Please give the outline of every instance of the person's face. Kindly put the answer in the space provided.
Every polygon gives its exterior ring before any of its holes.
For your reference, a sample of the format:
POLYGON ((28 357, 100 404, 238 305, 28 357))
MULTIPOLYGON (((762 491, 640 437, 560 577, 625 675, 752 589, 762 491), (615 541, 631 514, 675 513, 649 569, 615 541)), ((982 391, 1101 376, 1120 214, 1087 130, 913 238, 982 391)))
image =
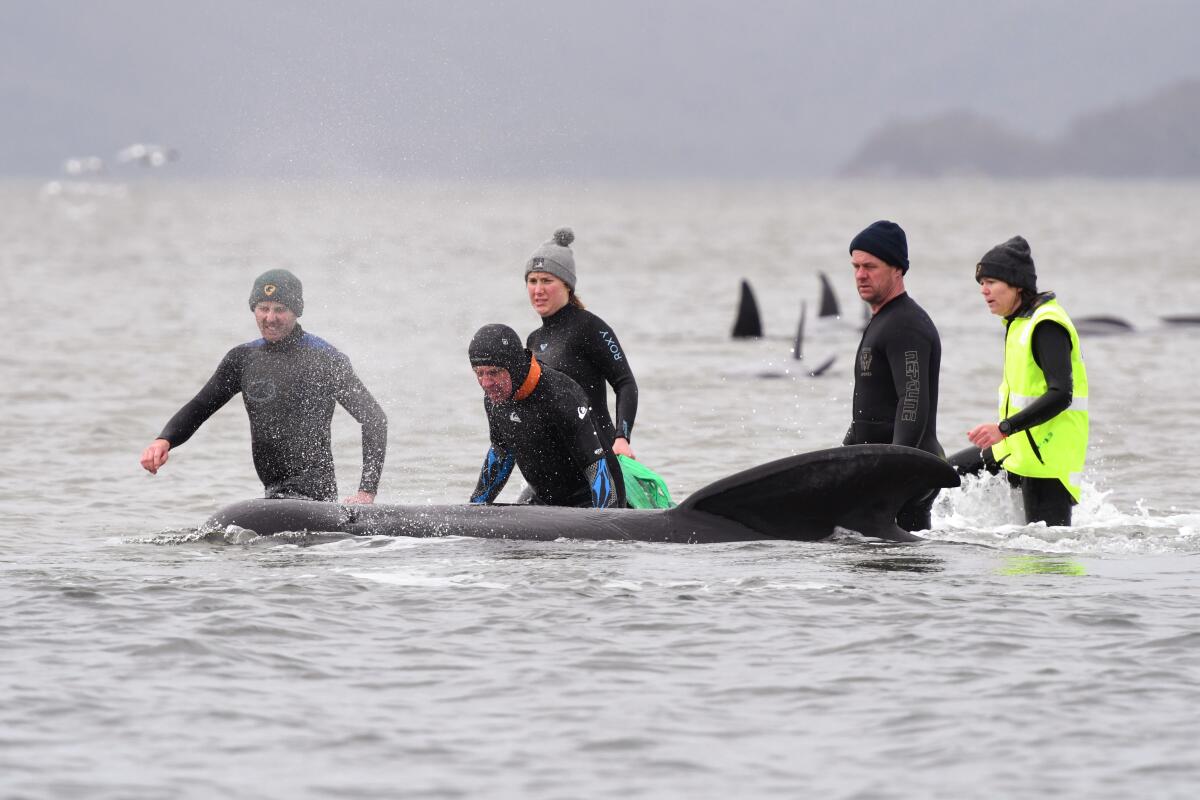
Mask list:
POLYGON ((902 278, 901 270, 888 264, 877 257, 865 251, 856 250, 851 253, 851 258, 857 290, 861 299, 873 307, 877 306, 897 293, 896 289, 902 278))
POLYGON ((486 396, 492 402, 497 404, 506 402, 513 395, 512 379, 508 370, 494 366, 478 366, 473 368, 477 379, 486 396))
POLYGON ((1003 281, 992 278, 982 278, 980 284, 980 291, 991 313, 998 316, 1006 317, 1015 312, 1020 304, 1020 293, 1017 288, 1003 281))
POLYGON ((264 339, 270 342, 278 342, 291 334, 296 325, 297 317, 295 313, 286 306, 277 302, 266 301, 255 304, 254 311, 256 323, 264 339))
POLYGON ((531 305, 538 314, 543 317, 551 316, 564 307, 569 302, 569 289, 563 281, 550 273, 534 271, 527 276, 527 288, 531 305))

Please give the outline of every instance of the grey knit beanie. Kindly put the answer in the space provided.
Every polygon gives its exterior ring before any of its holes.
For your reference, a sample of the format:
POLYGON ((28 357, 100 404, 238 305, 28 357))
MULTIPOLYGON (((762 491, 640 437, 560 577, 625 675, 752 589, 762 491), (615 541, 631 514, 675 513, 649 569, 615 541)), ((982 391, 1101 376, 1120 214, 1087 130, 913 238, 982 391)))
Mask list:
POLYGON ((538 247, 527 262, 525 268, 525 278, 532 272, 545 272, 553 275, 563 281, 570 291, 574 292, 576 284, 576 273, 573 253, 569 247, 575 238, 572 229, 564 227, 555 231, 553 238, 538 247))
POLYGON ((981 283, 983 278, 991 278, 1000 280, 1014 287, 1025 289, 1033 293, 1037 292, 1037 275, 1029 244, 1023 237, 1018 235, 992 248, 981 258, 976 267, 976 281, 981 283))

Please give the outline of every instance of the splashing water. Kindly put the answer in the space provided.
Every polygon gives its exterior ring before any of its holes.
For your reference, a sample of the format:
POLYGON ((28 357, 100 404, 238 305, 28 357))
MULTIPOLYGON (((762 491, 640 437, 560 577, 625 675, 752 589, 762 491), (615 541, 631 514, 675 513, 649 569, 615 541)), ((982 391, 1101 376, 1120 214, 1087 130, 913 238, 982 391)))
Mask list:
POLYGON ((1102 490, 1086 479, 1082 485, 1081 501, 1074 509, 1072 527, 1047 526, 1043 523, 1025 524, 1020 491, 1011 487, 1003 475, 965 476, 961 487, 941 492, 933 510, 934 538, 986 545, 999 548, 1058 553, 1080 553, 1106 555, 1159 555, 1200 550, 1200 514, 1191 512, 1155 516, 1140 500, 1132 511, 1123 511, 1110 501, 1111 492, 1102 490))

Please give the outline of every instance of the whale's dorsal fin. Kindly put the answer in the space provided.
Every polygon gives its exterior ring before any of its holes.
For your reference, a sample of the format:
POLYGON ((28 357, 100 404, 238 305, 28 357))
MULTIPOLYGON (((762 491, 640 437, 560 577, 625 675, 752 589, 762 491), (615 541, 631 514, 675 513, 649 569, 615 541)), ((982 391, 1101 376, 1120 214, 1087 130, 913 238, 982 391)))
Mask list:
POLYGON ((837 527, 889 540, 908 541, 919 539, 896 525, 896 514, 907 501, 933 489, 959 486, 959 476, 945 460, 923 451, 894 445, 855 445, 791 456, 732 475, 698 490, 681 503, 679 509, 698 511, 732 520, 771 539, 818 539, 832 534, 837 527))
POLYGON ((753 292, 748 281, 743 278, 741 285, 738 310, 732 333, 732 338, 762 338, 763 332, 758 306, 753 292))
POLYGON ((802 300, 801 307, 801 312, 797 330, 793 345, 792 354, 794 360, 802 360, 803 356, 803 343, 804 329, 806 321, 806 303, 802 300))
POLYGON ((824 272, 820 272, 819 276, 821 283, 821 301, 818 315, 820 318, 840 316, 839 306, 836 297, 833 292, 832 287, 828 278, 824 272))

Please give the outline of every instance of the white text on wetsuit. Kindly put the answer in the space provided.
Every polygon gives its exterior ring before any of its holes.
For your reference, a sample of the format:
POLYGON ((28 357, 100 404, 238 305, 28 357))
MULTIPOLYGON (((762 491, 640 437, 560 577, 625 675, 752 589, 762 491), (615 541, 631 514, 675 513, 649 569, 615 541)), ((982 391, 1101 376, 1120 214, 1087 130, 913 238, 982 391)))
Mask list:
POLYGON ((915 422, 917 418, 917 408, 919 403, 920 387, 920 370, 917 350, 906 350, 905 355, 905 370, 906 380, 901 419, 907 422, 915 422))
POLYGON ((622 359, 620 349, 615 340, 608 331, 600 331, 599 333, 604 341, 608 346, 609 351, 613 354, 613 358, 616 362, 622 359))

